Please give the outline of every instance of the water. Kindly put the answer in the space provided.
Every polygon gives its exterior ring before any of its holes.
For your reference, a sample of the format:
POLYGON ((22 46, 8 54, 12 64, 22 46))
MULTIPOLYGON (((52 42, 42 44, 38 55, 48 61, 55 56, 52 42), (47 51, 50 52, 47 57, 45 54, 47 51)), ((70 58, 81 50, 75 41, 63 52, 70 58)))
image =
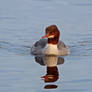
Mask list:
POLYGON ((92 1, 90 0, 0 0, 0 92, 50 92, 48 91, 58 92, 62 91, 63 92, 91 92, 92 90, 92 86, 91 88, 92 82, 92 66, 91 68, 92 62, 92 1), (54 83, 52 83, 52 85, 56 85, 59 86, 55 89, 44 89, 44 86, 48 84, 43 82, 40 78, 42 75, 46 74, 46 68, 45 66, 41 66, 35 62, 34 56, 30 56, 30 48, 35 41, 41 38, 44 34, 44 30, 47 26, 53 24, 58 24, 56 25, 60 28, 61 35, 60 39, 64 41, 70 47, 71 53, 69 56, 64 57, 65 61, 64 64, 58 66, 59 74, 59 80, 54 83))

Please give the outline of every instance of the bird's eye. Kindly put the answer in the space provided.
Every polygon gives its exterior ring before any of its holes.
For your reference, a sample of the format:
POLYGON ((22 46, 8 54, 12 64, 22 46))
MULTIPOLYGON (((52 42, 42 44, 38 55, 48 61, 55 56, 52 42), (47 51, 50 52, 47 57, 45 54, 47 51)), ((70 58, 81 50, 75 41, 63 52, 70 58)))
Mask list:
POLYGON ((50 34, 54 34, 54 32, 50 32, 50 34))
POLYGON ((51 35, 53 32, 50 32, 51 35))

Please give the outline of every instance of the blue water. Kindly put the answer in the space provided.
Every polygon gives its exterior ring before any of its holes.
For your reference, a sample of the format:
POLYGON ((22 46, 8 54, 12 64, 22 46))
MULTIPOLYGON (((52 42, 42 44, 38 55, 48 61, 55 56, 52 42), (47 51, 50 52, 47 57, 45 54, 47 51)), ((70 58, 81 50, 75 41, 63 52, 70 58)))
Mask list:
POLYGON ((92 82, 92 30, 92 1, 90 0, 0 0, 0 92, 50 92, 82 92, 91 92, 92 90, 92 86, 91 88, 92 82), (30 48, 35 41, 39 39, 45 34, 44 30, 47 26, 52 24, 56 24, 60 30, 61 34, 60 40, 61 39, 62 40, 70 47, 71 53, 69 56, 64 57, 65 61, 63 65, 59 65, 58 67, 59 71, 59 80, 56 82, 52 84, 59 86, 55 89, 44 89, 44 86, 48 84, 43 82, 40 78, 42 75, 46 74, 46 67, 42 66, 41 66, 35 62, 34 58, 35 57, 30 55, 30 48))

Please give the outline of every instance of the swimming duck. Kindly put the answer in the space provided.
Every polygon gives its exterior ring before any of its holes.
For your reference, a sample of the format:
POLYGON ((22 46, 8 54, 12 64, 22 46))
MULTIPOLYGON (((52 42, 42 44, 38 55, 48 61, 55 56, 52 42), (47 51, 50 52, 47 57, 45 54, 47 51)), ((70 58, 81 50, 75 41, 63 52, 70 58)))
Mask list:
POLYGON ((40 41, 35 42, 31 48, 31 54, 34 55, 56 55, 63 56, 71 54, 70 53, 70 51, 67 45, 65 45, 63 41, 59 40, 60 34, 60 32, 56 25, 52 25, 48 26, 45 30, 46 35, 41 38, 43 39, 38 40, 40 41), (46 38, 48 39, 45 39, 46 38))

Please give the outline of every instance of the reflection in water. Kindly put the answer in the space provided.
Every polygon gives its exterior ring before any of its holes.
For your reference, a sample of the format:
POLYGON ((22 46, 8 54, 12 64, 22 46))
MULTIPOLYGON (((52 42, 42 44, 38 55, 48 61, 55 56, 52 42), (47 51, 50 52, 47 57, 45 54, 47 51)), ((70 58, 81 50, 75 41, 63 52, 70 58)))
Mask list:
POLYGON ((51 58, 51 57, 55 57, 59 59, 55 62, 57 62, 57 65, 65 63, 64 62, 64 58, 55 56, 50 56, 52 55, 48 56, 35 56, 35 61, 41 65, 44 66, 46 65, 45 61, 45 57, 49 58, 47 57, 49 57, 50 61, 52 61, 51 58))
MULTIPOLYGON (((56 82, 59 78, 59 74, 57 65, 62 64, 64 63, 64 59, 61 57, 50 55, 46 56, 35 56, 35 61, 41 65, 44 66, 46 65, 47 71, 46 70, 46 75, 41 77, 42 79, 42 81, 43 79, 45 83, 56 82)), ((44 88, 46 89, 57 88, 57 85, 46 85, 44 88)))
POLYGON ((59 76, 58 70, 57 66, 52 66, 54 67, 47 67, 47 74, 46 75, 41 77, 44 81, 45 82, 54 82, 58 80, 59 76))
POLYGON ((57 85, 45 85, 45 87, 43 88, 48 89, 54 89, 58 87, 57 85))

